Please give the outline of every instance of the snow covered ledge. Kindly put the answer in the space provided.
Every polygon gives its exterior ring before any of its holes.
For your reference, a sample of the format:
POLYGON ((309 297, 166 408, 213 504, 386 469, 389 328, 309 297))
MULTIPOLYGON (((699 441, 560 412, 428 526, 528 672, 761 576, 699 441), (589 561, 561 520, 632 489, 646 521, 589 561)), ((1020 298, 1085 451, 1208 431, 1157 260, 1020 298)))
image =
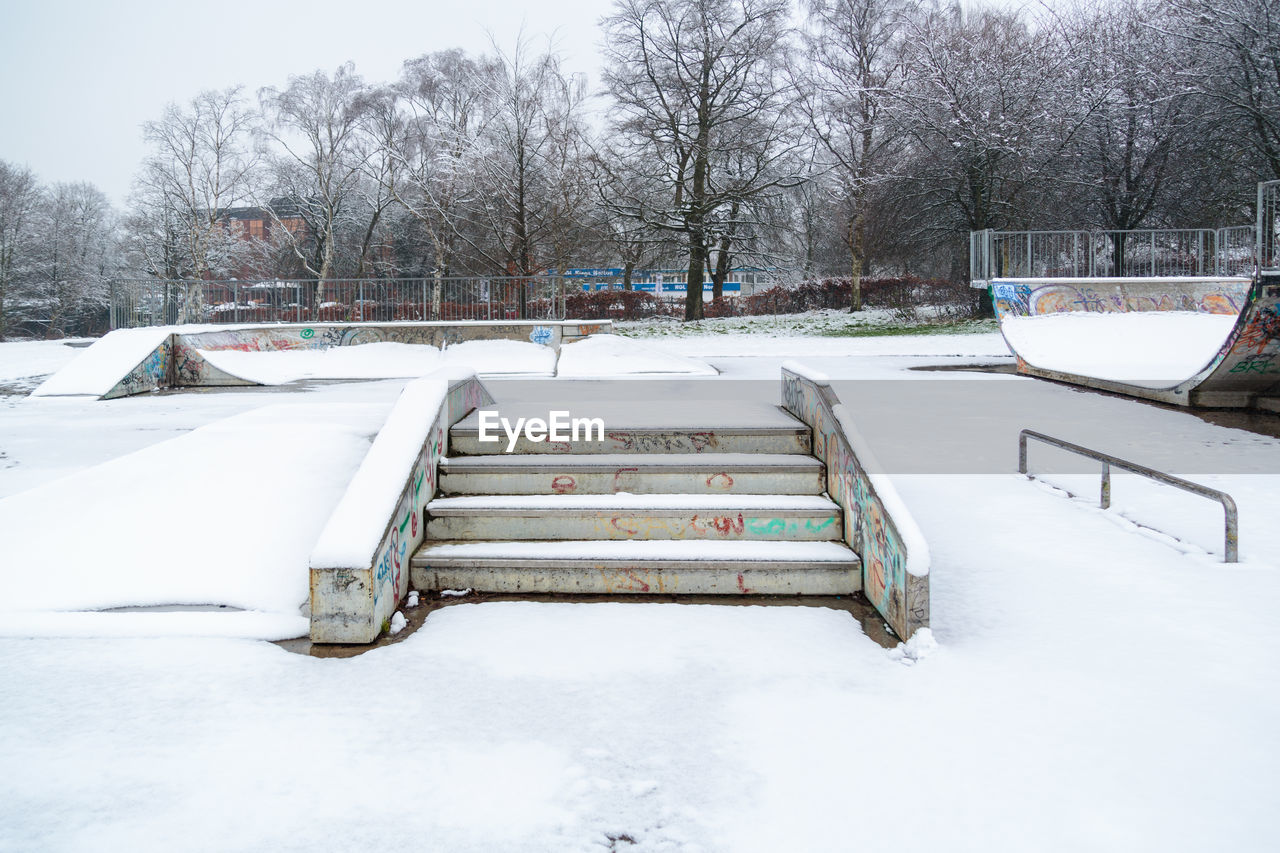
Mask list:
POLYGON ((384 631, 409 586, 408 559, 425 538, 424 506, 435 494, 439 459, 447 453, 449 428, 471 411, 494 400, 473 373, 451 375, 442 371, 407 384, 324 528, 310 556, 310 637, 314 643, 369 643, 384 631))
POLYGON ((929 627, 929 553, 926 541, 889 478, 881 470, 843 405, 830 388, 827 376, 790 361, 782 364, 782 398, 784 407, 813 429, 814 454, 825 463, 828 495, 843 509, 845 539, 862 560, 863 592, 901 639, 908 640, 920 628, 929 627))

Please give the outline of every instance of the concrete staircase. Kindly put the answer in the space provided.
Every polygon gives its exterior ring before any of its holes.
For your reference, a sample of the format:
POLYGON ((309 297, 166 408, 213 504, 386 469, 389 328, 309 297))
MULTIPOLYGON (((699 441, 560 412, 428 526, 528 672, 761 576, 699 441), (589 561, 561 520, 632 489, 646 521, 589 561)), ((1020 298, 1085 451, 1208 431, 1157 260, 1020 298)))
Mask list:
MULTIPOLYGON (((824 495, 824 468, 811 454, 809 429, 775 405, 717 405, 713 428, 706 427, 707 415, 656 402, 592 407, 606 424, 604 441, 531 442, 521 438, 509 454, 499 452, 509 441, 481 443, 475 412, 450 430, 450 457, 441 461, 440 496, 427 505, 427 541, 411 560, 411 584, 423 590, 460 589, 496 592, 747 594, 844 595, 860 589, 860 560, 843 542, 841 509, 824 495)), ((518 417, 548 417, 545 407, 501 406, 500 414, 514 423, 518 417)))

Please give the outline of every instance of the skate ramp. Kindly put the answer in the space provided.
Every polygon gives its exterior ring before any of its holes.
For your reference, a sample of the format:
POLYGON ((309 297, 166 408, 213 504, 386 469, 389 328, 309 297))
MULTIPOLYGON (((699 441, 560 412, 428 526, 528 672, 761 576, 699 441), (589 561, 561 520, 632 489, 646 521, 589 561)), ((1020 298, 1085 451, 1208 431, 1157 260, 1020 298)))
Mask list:
POLYGON ((1018 359, 1018 372, 1179 405, 1273 408, 1280 393, 1280 276, 1264 275, 1254 279, 1238 277, 1071 278, 1067 279, 1007 278, 992 280, 992 297, 1007 345, 1018 359))

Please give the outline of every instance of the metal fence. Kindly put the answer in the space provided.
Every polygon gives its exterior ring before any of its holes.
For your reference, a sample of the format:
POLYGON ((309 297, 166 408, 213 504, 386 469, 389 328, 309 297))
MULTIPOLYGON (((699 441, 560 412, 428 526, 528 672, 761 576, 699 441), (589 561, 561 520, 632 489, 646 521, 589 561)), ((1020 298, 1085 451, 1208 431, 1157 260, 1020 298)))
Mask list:
MULTIPOLYGON (((274 280, 270 281, 126 279, 111 282, 110 321, 112 329, 190 323, 363 322, 490 320, 555 320, 579 315, 581 296, 606 291, 624 292, 622 275, 569 275, 526 277, 472 277, 336 280, 274 280)), ((686 271, 649 270, 632 277, 633 292, 644 299, 644 316, 679 313, 685 300, 686 271)), ((737 314, 745 296, 773 282, 768 271, 735 270, 727 286, 723 312, 737 314)))
POLYGON ((1198 276, 1251 274, 1255 263, 1250 226, 1219 229, 1152 229, 1100 231, 1020 231, 1012 232, 980 231, 971 233, 971 282, 979 283, 1006 277, 1044 278, 1198 276))
POLYGON ((990 229, 970 232, 970 283, 982 287, 995 278, 1222 276, 1252 276, 1256 270, 1280 270, 1280 223, 1275 215, 1280 207, 1280 180, 1258 184, 1256 224, 1214 229, 1172 229, 1048 231, 995 231, 990 229))
POLYGON ((454 278, 439 279, 378 279, 311 281, 298 280, 252 281, 204 281, 116 280, 111 285, 111 326, 117 328, 186 323, 337 322, 387 322, 433 320, 464 320, 561 319, 565 316, 564 299, 571 282, 558 278, 454 278))
POLYGON ((1277 219, 1277 213, 1280 208, 1280 181, 1272 181, 1259 184, 1257 196, 1256 245, 1256 254, 1260 270, 1280 271, 1280 219, 1277 219))

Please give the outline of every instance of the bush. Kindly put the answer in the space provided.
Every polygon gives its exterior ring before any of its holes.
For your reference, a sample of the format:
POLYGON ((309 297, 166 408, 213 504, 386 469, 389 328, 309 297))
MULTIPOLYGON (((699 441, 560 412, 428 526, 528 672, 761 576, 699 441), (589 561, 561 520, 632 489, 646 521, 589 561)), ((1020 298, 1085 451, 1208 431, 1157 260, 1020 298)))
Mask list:
MULTIPOLYGON (((912 276, 887 278, 862 278, 861 287, 864 308, 886 309, 906 320, 918 320, 918 309, 927 306, 935 309, 939 317, 958 319, 976 316, 978 309, 978 293, 964 284, 940 279, 922 279, 912 276)), ((794 313, 822 309, 848 309, 850 304, 850 280, 847 276, 804 281, 792 286, 778 285, 745 298, 745 314, 794 313)))
POLYGON ((566 316, 575 319, 591 319, 634 320, 663 315, 669 312, 666 303, 656 298, 653 294, 634 290, 601 290, 592 292, 578 291, 565 294, 566 316))

